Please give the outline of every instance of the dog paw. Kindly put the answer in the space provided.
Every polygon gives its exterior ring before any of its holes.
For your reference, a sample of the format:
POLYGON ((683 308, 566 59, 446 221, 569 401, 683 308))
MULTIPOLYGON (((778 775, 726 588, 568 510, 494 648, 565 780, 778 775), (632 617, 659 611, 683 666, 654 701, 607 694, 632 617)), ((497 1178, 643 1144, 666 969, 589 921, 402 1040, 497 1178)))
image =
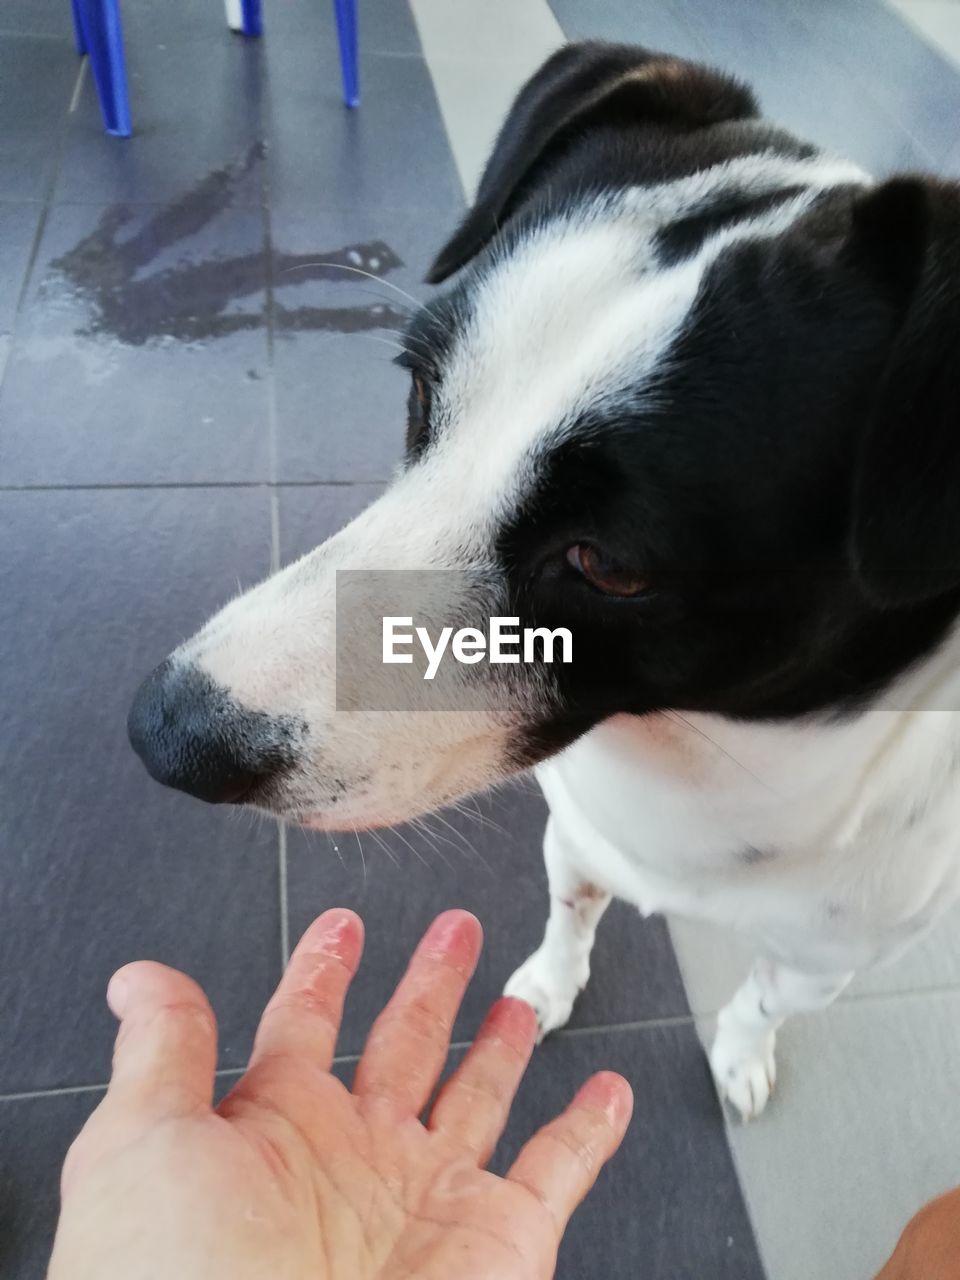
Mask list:
POLYGON ((586 961, 581 966, 558 965, 547 958, 542 949, 532 955, 511 977, 505 987, 504 995, 524 1001, 531 1006, 536 1014, 540 1030, 538 1042, 551 1032, 564 1026, 570 1018, 577 997, 589 978, 589 965, 586 961))
POLYGON ((730 1026, 721 1026, 718 1030, 709 1057, 712 1071, 721 1099, 735 1108, 744 1122, 757 1118, 764 1110, 773 1091, 776 1079, 775 1049, 775 1033, 747 1033, 730 1026))

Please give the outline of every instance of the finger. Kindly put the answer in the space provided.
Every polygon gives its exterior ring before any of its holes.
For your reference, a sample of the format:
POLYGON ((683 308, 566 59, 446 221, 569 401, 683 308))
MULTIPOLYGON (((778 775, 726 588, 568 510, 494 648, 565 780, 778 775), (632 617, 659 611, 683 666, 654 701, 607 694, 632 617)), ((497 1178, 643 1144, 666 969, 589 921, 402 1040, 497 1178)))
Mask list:
POLYGON ((265 1009, 256 1034, 250 1068, 271 1057, 294 1055, 300 1063, 328 1070, 333 1058, 346 994, 358 967, 363 948, 364 934, 362 921, 349 910, 335 909, 322 914, 305 932, 293 954, 277 990, 265 1009))
POLYGON ((108 986, 107 1001, 120 1024, 114 1052, 112 1074, 106 1101, 123 1101, 143 1107, 151 1116, 177 1116, 212 1104, 217 1050, 217 1030, 214 1016, 203 990, 189 977, 158 963, 143 961, 127 965, 115 973, 108 986))
POLYGON ((436 919, 420 943, 392 999, 375 1022, 357 1069, 354 1085, 354 1094, 387 1097, 408 1113, 419 1114, 428 1101, 445 1062, 453 1024, 467 986, 475 968, 482 944, 482 930, 476 918, 464 911, 448 911, 436 919))
POLYGON ((498 1002, 489 1013, 465 1059, 440 1093, 432 1112, 429 1129, 448 1137, 468 1150, 481 1166, 488 1162, 504 1129, 516 1092, 530 1059, 538 1034, 536 1014, 525 1002, 508 998, 498 1002))
POLYGON ((554 1220, 559 1238, 573 1213, 593 1186, 601 1169, 617 1150, 629 1124, 633 1107, 632 1091, 623 1077, 610 1073, 602 1073, 587 1081, 565 1113, 543 1129, 524 1147, 507 1176, 509 1181, 524 1186, 543 1204, 554 1220))

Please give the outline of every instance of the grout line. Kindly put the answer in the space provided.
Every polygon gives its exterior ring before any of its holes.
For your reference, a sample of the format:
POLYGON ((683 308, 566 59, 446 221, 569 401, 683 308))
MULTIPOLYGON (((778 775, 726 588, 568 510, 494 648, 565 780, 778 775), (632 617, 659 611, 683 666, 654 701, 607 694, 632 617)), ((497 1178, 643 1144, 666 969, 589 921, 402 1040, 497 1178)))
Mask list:
POLYGON ((53 41, 61 44, 68 43, 73 47, 73 42, 71 37, 64 34, 46 31, 28 31, 5 27, 0 27, 0 39, 7 40, 36 40, 53 41))
POLYGON ((278 822, 279 842, 278 849, 281 950, 282 969, 285 970, 289 962, 291 952, 289 914, 287 826, 285 822, 278 822))
POLYGON ((827 1012, 831 1009, 837 1009, 848 1005, 874 1003, 899 1000, 907 998, 926 998, 951 994, 960 994, 960 988, 955 983, 889 991, 868 991, 844 993, 827 1009, 820 1012, 827 1012))
POLYGON ((563 1028, 551 1034, 559 1040, 581 1038, 596 1034, 614 1034, 645 1030, 653 1030, 694 1024, 693 1013, 682 1015, 673 1015, 611 1024, 572 1028, 563 1028))
POLYGON ((0 394, 7 371, 12 365, 17 331, 23 312, 49 218, 54 193, 60 173, 67 140, 70 117, 84 82, 88 58, 84 55, 79 66, 73 91, 55 147, 55 156, 46 190, 42 198, 42 204, 9 331, 9 357, 0 368, 0 394))
POLYGON ((271 557, 271 573, 276 573, 280 567, 280 529, 279 496, 276 486, 270 485, 271 557))
POLYGON ((46 190, 42 198, 42 208, 33 240, 21 288, 18 295, 11 332, 11 338, 15 331, 17 321, 22 311, 28 292, 30 283, 39 253, 40 246, 45 231, 54 192, 59 175, 66 142, 68 119, 74 101, 78 95, 84 79, 87 60, 84 56, 79 67, 70 106, 65 117, 56 148, 56 155, 46 190))
POLYGON ((276 311, 273 272, 272 225, 269 203, 269 189, 268 166, 264 161, 263 170, 263 243, 265 267, 265 326, 267 373, 268 454, 271 483, 276 485, 278 473, 279 428, 277 406, 275 363, 276 311))
POLYGON ((389 478, 382 479, 297 481, 239 481, 235 482, 213 481, 139 482, 56 484, 25 483, 21 484, 0 484, 0 492, 61 492, 118 491, 165 490, 268 489, 277 491, 287 488, 348 488, 362 486, 382 486, 389 483, 389 478))
MULTIPOLYGON (((693 1015, 679 1015, 646 1020, 564 1029, 552 1033, 551 1040, 583 1039, 593 1035, 615 1034, 688 1025, 695 1021, 693 1015)), ((108 1086, 105 1082, 92 1084, 0 1094, 0 1104, 54 1097, 86 1094, 105 1090, 108 1086)), ((218 1069, 215 1074, 217 1080, 240 1076, 247 1070, 247 1064, 241 1067, 218 1069)), ((361 1054, 357 1052, 334 1056, 334 1065, 349 1065, 359 1061, 361 1054)), ((451 1042, 448 1053, 467 1051, 474 1043, 474 1039, 462 1039, 451 1042)), ((284 968, 289 960, 289 927, 283 930, 282 946, 284 968)), ((286 880, 284 875, 282 887, 282 903, 286 920, 286 880)), ((279 823, 282 834, 285 854, 285 827, 279 823)))
MULTIPOLYGON (((823 1017, 852 1006, 888 1002, 892 1003, 915 998, 924 999, 947 995, 960 996, 960 983, 946 983, 941 985, 934 985, 885 991, 844 992, 828 1006, 811 1014, 804 1013, 793 1015, 788 1021, 792 1022, 794 1017, 823 1017)), ((714 1021, 720 1010, 718 1006, 714 1008, 694 1010, 693 1019, 698 1023, 714 1021)))
MULTIPOLYGON (((106 1091, 109 1081, 91 1084, 59 1087, 47 1089, 0 1094, 0 1104, 7 1103, 86 1094, 106 1091)), ((217 1079, 242 1075, 248 1068, 244 1066, 236 1068, 217 1069, 214 1074, 217 1079)))
POLYGON ((93 1084, 8 1093, 0 1095, 0 1104, 5 1103, 56 1097, 79 1095, 103 1091, 107 1087, 105 1083, 93 1084))

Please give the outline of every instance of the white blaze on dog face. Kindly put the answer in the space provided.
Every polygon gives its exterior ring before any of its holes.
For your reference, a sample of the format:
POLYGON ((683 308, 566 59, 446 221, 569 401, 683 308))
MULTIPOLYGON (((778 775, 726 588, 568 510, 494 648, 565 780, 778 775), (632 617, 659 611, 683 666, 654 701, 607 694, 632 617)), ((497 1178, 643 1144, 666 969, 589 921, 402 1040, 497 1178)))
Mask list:
POLYGON ((477 283, 472 318, 457 335, 436 390, 430 444, 411 460, 382 497, 324 545, 224 608, 173 660, 195 666, 243 710, 289 719, 304 727, 295 766, 251 798, 299 819, 332 827, 394 822, 490 784, 529 761, 517 752, 519 730, 550 715, 553 698, 550 668, 539 664, 442 664, 447 701, 409 702, 395 709, 394 671, 369 661, 362 667, 369 684, 353 689, 356 711, 338 707, 337 575, 378 571, 383 584, 396 577, 396 599, 375 595, 379 616, 418 607, 415 623, 488 630, 491 615, 509 613, 507 584, 497 545, 498 532, 535 482, 539 460, 591 399, 611 394, 611 370, 629 370, 633 382, 652 362, 695 295, 695 279, 645 281, 626 267, 639 248, 628 222, 582 226, 566 223, 535 236, 523 251, 489 267, 477 283), (404 574, 435 575, 431 599, 405 589, 404 574), (463 677, 462 697, 449 682, 463 677))

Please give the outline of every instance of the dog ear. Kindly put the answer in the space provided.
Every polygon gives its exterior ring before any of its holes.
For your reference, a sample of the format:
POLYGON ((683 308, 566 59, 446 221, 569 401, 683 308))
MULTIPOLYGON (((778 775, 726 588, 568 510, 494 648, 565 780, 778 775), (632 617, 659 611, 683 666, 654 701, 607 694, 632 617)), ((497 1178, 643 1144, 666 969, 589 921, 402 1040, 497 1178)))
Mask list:
POLYGON ((960 187, 932 179, 907 177, 890 180, 862 198, 855 209, 852 246, 857 256, 868 260, 898 309, 899 319, 862 441, 855 475, 851 543, 853 564, 868 598, 887 607, 907 607, 960 587, 960 187))
POLYGON ((483 173, 474 205, 425 277, 429 283, 440 283, 476 254, 510 215, 543 167, 557 159, 564 149, 591 128, 606 125, 630 127, 649 122, 687 131, 723 121, 755 116, 759 111, 752 93, 733 79, 699 65, 634 46, 587 42, 567 45, 554 54, 520 91, 497 138, 483 173))

